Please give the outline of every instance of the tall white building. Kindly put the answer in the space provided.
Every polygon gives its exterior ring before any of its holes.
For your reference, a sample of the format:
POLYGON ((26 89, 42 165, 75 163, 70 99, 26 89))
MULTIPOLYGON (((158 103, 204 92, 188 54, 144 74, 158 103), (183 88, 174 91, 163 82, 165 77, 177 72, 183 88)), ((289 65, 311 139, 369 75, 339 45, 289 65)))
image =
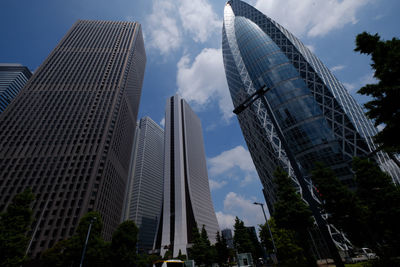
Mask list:
POLYGON ((216 233, 219 229, 211 198, 206 163, 201 124, 200 120, 187 103, 180 96, 176 95, 167 100, 165 116, 164 185, 163 215, 159 225, 158 234, 155 244, 155 249, 159 249, 163 256, 169 247, 172 251, 175 258, 180 252, 187 255, 187 248, 191 247, 193 228, 197 225, 200 230, 205 225, 211 243, 215 243, 216 233))
POLYGON ((134 151, 132 157, 131 169, 129 185, 126 197, 125 206, 124 220, 131 220, 135 222, 139 229, 138 242, 138 251, 145 252, 152 250, 158 223, 160 219, 163 191, 163 168, 164 146, 164 131, 158 124, 148 117, 143 117, 137 125, 134 146, 134 151))

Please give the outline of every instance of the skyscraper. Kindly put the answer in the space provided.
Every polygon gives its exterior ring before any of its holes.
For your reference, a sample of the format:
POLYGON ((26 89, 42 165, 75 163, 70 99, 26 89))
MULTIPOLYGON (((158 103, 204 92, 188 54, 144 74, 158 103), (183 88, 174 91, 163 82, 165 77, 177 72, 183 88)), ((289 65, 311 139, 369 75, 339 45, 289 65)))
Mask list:
POLYGON ((221 232, 222 236, 226 241, 227 245, 228 248, 233 249, 234 247, 232 232, 232 230, 228 228, 227 229, 223 229, 221 232))
POLYGON ((21 90, 32 75, 32 74, 28 68, 19 64, 0 63, 0 114, 1 114, 21 90))
POLYGON ((30 253, 35 256, 55 243, 72 235, 81 217, 89 211, 96 210, 101 213, 104 226, 103 235, 108 241, 120 221, 131 156, 132 147, 146 59, 140 24, 131 22, 115 22, 78 20, 38 69, 18 96, 3 113, 0 118, 0 210, 4 210, 14 195, 28 187, 32 188, 36 198, 33 204, 34 219, 33 230, 33 237, 29 246, 30 253))
MULTIPOLYGON (((239 107, 247 98, 264 86, 266 93, 247 108, 237 116, 247 144, 263 186, 263 190, 269 209, 273 212, 273 204, 276 200, 275 187, 272 181, 273 173, 277 166, 283 167, 291 176, 295 182, 299 183, 292 167, 297 168, 311 188, 310 172, 315 162, 320 161, 333 169, 341 180, 350 187, 354 186, 350 164, 352 157, 367 155, 378 147, 371 140, 377 131, 370 120, 365 117, 362 109, 323 63, 298 39, 277 23, 251 6, 239 0, 227 1, 224 12, 224 21, 222 42, 225 71, 231 96, 235 107, 239 107), (279 134, 281 133, 290 152, 286 150, 279 134)), ((394 182, 399 184, 400 174, 399 169, 386 153, 378 152, 375 157, 379 165, 392 176, 394 182)))
POLYGON ((211 242, 215 244, 216 234, 219 229, 211 198, 208 179, 201 124, 200 120, 187 103, 180 96, 176 95, 167 100, 165 116, 164 183, 164 193, 162 217, 160 221, 157 238, 155 244, 155 249, 161 249, 162 256, 169 247, 174 257, 178 255, 180 250, 182 254, 187 254, 187 249, 193 241, 193 228, 197 225, 200 230, 204 225, 211 242))
POLYGON ((156 233, 157 225, 160 218, 163 193, 163 177, 164 145, 164 130, 149 117, 144 117, 139 122, 137 128, 134 145, 134 153, 131 166, 130 182, 126 202, 125 220, 133 220, 139 228, 138 245, 138 250, 142 252, 147 252, 153 248, 154 240, 156 233))

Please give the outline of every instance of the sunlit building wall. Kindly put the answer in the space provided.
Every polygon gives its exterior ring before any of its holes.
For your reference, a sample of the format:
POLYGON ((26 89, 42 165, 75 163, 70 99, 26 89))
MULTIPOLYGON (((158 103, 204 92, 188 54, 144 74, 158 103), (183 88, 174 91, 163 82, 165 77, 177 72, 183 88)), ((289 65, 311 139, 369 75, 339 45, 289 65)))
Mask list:
POLYGON ((208 177, 203 139, 201 121, 186 102, 180 96, 176 95, 167 100, 165 120, 164 188, 164 194, 162 216, 159 227, 158 236, 155 242, 155 248, 160 250, 163 256, 168 249, 172 251, 174 258, 180 253, 187 255, 187 250, 193 242, 193 228, 197 225, 200 231, 204 225, 211 243, 215 243, 216 239, 216 234, 219 229, 211 198, 208 177))
POLYGON ((126 201, 125 220, 130 220, 134 221, 139 229, 138 240, 138 251, 146 253, 152 250, 156 233, 157 226, 160 219, 163 194, 163 177, 164 145, 164 131, 158 124, 148 117, 144 117, 138 123, 135 137, 133 157, 131 166, 131 170, 129 188, 126 201))
MULTIPOLYGON (((239 0, 227 1, 225 8, 222 39, 223 57, 227 80, 234 106, 238 106, 253 93, 263 86, 269 88, 264 96, 267 106, 259 99, 237 116, 248 147, 264 188, 263 189, 269 209, 273 212, 273 204, 276 200, 275 187, 273 180, 273 173, 277 166, 283 167, 297 183, 292 167, 297 164, 311 189, 310 173, 315 162, 319 161, 332 168, 345 185, 353 188, 354 182, 350 164, 353 156, 366 156, 377 148, 371 139, 377 132, 370 120, 366 118, 362 109, 359 105, 330 71, 301 41, 277 23, 250 5, 239 0), (290 161, 270 117, 267 108, 271 109, 279 127, 295 159, 294 163, 290 161)), ((391 175, 395 184, 400 182, 400 170, 384 152, 378 152, 375 158, 382 169, 391 175)))

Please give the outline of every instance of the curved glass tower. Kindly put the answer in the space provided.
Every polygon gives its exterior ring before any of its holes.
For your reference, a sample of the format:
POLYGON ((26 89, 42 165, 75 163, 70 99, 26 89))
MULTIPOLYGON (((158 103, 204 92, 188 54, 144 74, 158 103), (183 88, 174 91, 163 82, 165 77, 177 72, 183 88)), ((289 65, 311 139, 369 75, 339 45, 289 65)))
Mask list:
MULTIPOLYGON (((277 166, 284 167, 297 184, 297 179, 292 166, 297 165, 311 189, 313 184, 308 177, 316 161, 322 162, 333 169, 341 180, 351 188, 353 184, 350 162, 353 156, 364 156, 375 150, 376 146, 371 139, 377 132, 370 120, 366 118, 362 109, 350 95, 344 87, 320 60, 294 36, 277 23, 253 7, 239 0, 227 1, 225 8, 222 43, 224 64, 228 84, 234 106, 238 107, 245 100, 264 85, 268 89, 263 100, 259 99, 238 115, 239 122, 253 160, 264 188, 264 192, 268 207, 272 212, 275 199, 275 193, 272 175, 277 166), (278 131, 282 134, 290 151, 284 149, 278 131), (288 156, 289 151, 293 156, 291 161, 288 156)), ((382 168, 392 176, 394 182, 398 184, 400 180, 400 170, 385 153, 380 152, 376 154, 376 159, 382 168)))

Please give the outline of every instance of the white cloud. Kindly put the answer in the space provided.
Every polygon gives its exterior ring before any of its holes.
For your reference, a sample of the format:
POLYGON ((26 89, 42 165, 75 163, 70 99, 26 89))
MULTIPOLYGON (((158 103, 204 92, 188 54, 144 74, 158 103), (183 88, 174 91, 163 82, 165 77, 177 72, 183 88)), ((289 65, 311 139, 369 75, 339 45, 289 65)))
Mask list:
POLYGON ((217 214, 216 215, 220 229, 221 230, 228 228, 233 230, 233 226, 235 221, 235 216, 233 215, 224 213, 224 212, 219 211, 215 213, 217 214))
POLYGON ((360 84, 361 86, 365 86, 367 84, 373 84, 378 83, 378 81, 374 76, 374 72, 372 72, 370 73, 365 75, 360 78, 360 84))
POLYGON ((220 30, 222 26, 222 20, 219 20, 217 14, 213 11, 212 6, 207 0, 181 0, 177 1, 167 0, 152 0, 152 11, 144 25, 145 31, 149 36, 148 42, 150 47, 159 50, 161 54, 166 55, 171 52, 176 50, 181 47, 186 33, 196 42, 204 43, 216 32, 220 30))
POLYGON ((322 1, 308 0, 288 0, 284 1, 278 0, 256 0, 255 7, 268 16, 269 16, 285 27, 296 35, 300 36, 306 34, 311 37, 318 36, 322 36, 335 29, 339 29, 350 23, 354 24, 357 23, 356 13, 364 6, 373 0, 326 0, 322 1))
POLYGON ((125 19, 126 21, 133 22, 135 21, 133 16, 126 16, 125 19))
POLYGON ((179 7, 179 13, 182 24, 184 30, 191 34, 194 41, 204 43, 216 30, 220 30, 222 26, 222 21, 218 20, 217 14, 213 11, 212 7, 207 0, 181 0, 179 7))
POLYGON ((315 47, 312 45, 304 45, 313 53, 315 53, 315 47))
POLYGON ((163 117, 160 122, 159 124, 163 127, 165 127, 165 117, 163 117))
POLYGON ((192 63, 187 55, 183 56, 178 63, 177 81, 178 89, 178 93, 187 101, 192 105, 194 109, 199 110, 206 108, 207 105, 214 101, 217 101, 219 108, 223 115, 223 118, 227 121, 233 117, 233 105, 230 96, 226 80, 222 57, 222 49, 204 48, 195 58, 192 63))
POLYGON ((153 0, 153 6, 152 12, 149 16, 145 25, 146 29, 149 35, 149 40, 148 42, 150 47, 158 49, 160 53, 164 55, 179 48, 182 43, 182 35, 176 18, 176 7, 174 2, 166 0, 153 0))
POLYGON ((256 180, 257 177, 256 176, 249 173, 250 174, 245 175, 245 178, 240 182, 240 186, 243 187, 251 183, 256 180))
POLYGON ((365 75, 361 77, 357 80, 351 83, 347 83, 345 82, 343 83, 347 90, 351 93, 352 93, 359 90, 359 89, 367 84, 374 84, 378 82, 378 80, 372 75, 374 75, 374 71, 370 73, 365 75))
POLYGON ((255 173, 256 171, 252 160, 249 151, 242 146, 238 146, 230 150, 225 151, 215 157, 208 159, 209 167, 210 174, 213 176, 218 175, 229 172, 237 166, 241 171, 245 171, 247 173, 255 173))
POLYGON ((220 182, 215 180, 209 179, 209 184, 211 191, 219 189, 225 186, 228 183, 225 181, 220 181, 220 182))
POLYGON ((349 83, 343 82, 343 84, 348 91, 351 92, 355 91, 358 88, 356 83, 349 83))
POLYGON ((244 222, 246 226, 255 226, 257 230, 259 224, 266 223, 260 206, 253 204, 256 199, 248 199, 234 192, 229 192, 226 196, 224 200, 224 211, 222 212, 220 211, 216 213, 217 217, 220 227, 220 229, 229 228, 233 229, 234 221, 236 216, 244 222))
POLYGON ((333 72, 342 70, 346 67, 343 65, 337 65, 332 67, 331 68, 332 73, 333 72))
POLYGON ((376 20, 380 20, 386 16, 382 14, 380 14, 376 16, 372 19, 376 20))

